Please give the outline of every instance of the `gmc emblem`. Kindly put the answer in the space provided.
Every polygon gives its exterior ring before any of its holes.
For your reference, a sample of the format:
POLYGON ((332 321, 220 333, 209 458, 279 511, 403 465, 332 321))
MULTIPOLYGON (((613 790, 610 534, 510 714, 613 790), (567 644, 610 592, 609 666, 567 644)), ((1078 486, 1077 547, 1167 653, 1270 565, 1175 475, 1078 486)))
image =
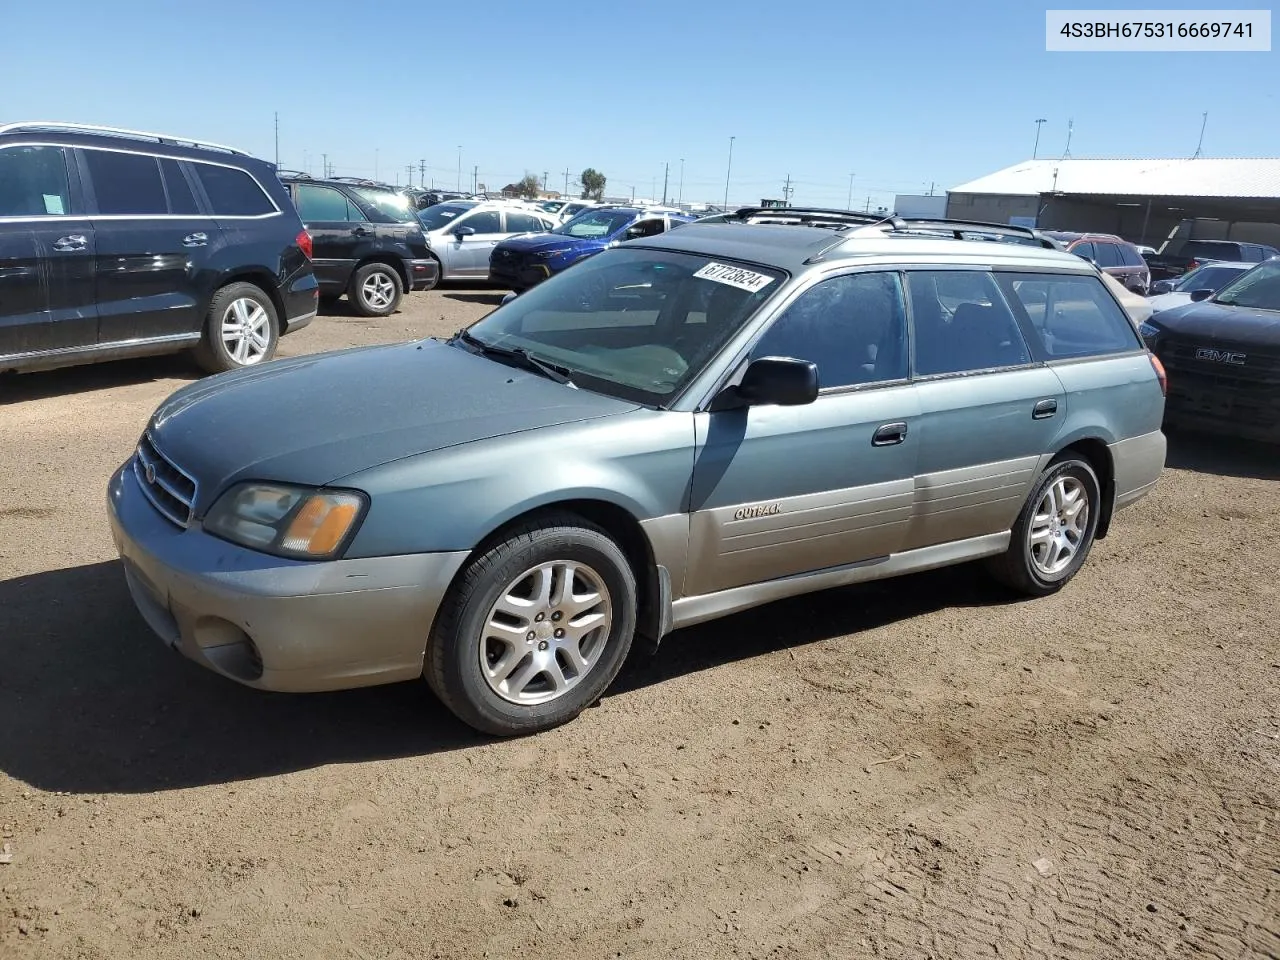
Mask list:
POLYGON ((1238 365, 1244 365, 1247 357, 1245 353, 1225 351, 1212 348, 1197 348, 1195 356, 1197 360, 1201 360, 1238 365))

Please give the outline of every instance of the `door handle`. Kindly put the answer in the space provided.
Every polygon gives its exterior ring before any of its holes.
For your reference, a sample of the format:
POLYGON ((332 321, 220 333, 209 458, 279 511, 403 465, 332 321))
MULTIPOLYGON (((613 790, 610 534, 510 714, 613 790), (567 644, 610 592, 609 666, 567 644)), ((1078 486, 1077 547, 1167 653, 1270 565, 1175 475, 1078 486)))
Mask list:
POLYGON ((1033 409, 1033 419, 1045 419, 1053 416, 1057 411, 1058 404, 1056 399, 1049 398, 1039 401, 1033 409))
POLYGON ((53 247, 56 251, 68 252, 84 250, 87 245, 87 240, 85 236, 81 235, 69 235, 54 242, 53 247))
POLYGON ((203 232, 195 232, 185 237, 182 242, 184 246, 190 247, 207 246, 207 234, 203 232))
POLYGON ((374 235, 375 231, 362 227, 358 227, 352 230, 354 236, 370 236, 374 235))
POLYGON ((875 430, 872 439, 872 446, 884 446, 900 444, 906 439, 908 427, 906 422, 896 422, 882 425, 875 430))

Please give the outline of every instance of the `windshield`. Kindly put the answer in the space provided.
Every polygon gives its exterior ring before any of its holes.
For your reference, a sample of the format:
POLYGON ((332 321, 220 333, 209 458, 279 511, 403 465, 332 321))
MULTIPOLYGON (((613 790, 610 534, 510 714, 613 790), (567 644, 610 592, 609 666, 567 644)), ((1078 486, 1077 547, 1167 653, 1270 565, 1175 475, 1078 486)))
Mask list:
POLYGON ((576 238, 597 238, 612 235, 630 223, 637 216, 636 211, 628 210, 587 210, 551 231, 552 233, 576 238))
POLYGON ((355 186, 354 190, 360 197, 374 206, 381 212, 397 222, 413 222, 416 212, 408 198, 402 194, 380 189, 355 186))
POLYGON ((1248 268, 1244 267, 1201 266, 1183 275, 1173 288, 1175 292, 1188 292, 1199 289, 1205 289, 1218 290, 1232 279, 1238 276, 1248 268))
POLYGON ((455 203, 451 202, 433 205, 418 212, 417 216, 424 229, 429 232, 441 229, 474 207, 476 203, 455 203))
POLYGON ((576 385, 633 401, 660 405, 676 395, 724 345, 761 303, 779 289, 784 275, 773 268, 728 264, 702 256, 653 250, 620 248, 604 251, 522 294, 469 328, 470 335, 484 344, 509 350, 520 347, 540 360, 566 369, 576 385))
POLYGON ((1273 259, 1262 263, 1251 269, 1224 288, 1214 299, 1221 304, 1268 310, 1280 310, 1280 259, 1273 259))

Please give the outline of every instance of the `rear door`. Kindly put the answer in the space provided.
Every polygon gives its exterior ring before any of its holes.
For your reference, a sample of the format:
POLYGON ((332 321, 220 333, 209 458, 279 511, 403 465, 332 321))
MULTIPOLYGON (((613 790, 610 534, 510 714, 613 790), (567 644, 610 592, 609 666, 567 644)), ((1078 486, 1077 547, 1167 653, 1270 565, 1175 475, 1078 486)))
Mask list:
POLYGON ((920 404, 920 441, 915 513, 905 539, 904 550, 1000 533, 1012 527, 1037 473, 1043 454, 1049 450, 1065 412, 1066 396, 1059 378, 1034 358, 1013 314, 990 272, 974 269, 909 271, 907 277, 912 319, 915 382, 920 404))
POLYGON ((290 187, 300 218, 312 237, 314 269, 322 292, 330 297, 340 295, 345 289, 362 247, 370 245, 376 239, 377 227, 368 221, 364 213, 341 190, 325 185, 294 182, 290 187))
POLYGON ((90 347, 96 343, 97 327, 93 274, 94 232, 92 224, 83 214, 79 194, 73 188, 77 181, 67 150, 58 146, 14 145, 0 148, 0 356, 90 347))
POLYGON ((99 310, 97 339, 100 344, 187 337, 199 331, 203 323, 204 298, 200 278, 212 249, 221 241, 214 222, 197 208, 192 190, 178 162, 171 160, 162 169, 162 158, 153 155, 98 148, 83 148, 76 150, 90 203, 96 237, 95 280, 99 310), (170 188, 175 202, 170 207, 170 188))

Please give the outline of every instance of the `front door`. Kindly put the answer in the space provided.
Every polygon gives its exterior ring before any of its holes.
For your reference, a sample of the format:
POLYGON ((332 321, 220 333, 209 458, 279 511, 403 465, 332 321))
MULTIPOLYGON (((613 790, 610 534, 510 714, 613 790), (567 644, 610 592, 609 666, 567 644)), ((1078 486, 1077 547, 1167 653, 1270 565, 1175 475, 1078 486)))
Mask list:
POLYGON ((903 544, 908 549, 1003 532, 1011 527, 1023 505, 1045 454, 1066 417, 1066 393, 1054 372, 1034 360, 1010 308, 991 273, 978 270, 914 271, 907 274, 913 324, 914 370, 921 415, 916 512, 903 544))
POLYGON ((449 237, 450 259, 452 265, 451 276, 488 278, 490 257, 494 248, 507 235, 504 231, 501 212, 497 210, 482 210, 465 216, 450 227, 451 231, 464 226, 475 232, 459 235, 451 233, 449 237))
POLYGON ((900 278, 894 272, 861 272, 826 279, 807 289, 776 318, 750 352, 750 357, 781 356, 813 361, 819 369, 820 395, 812 405, 790 407, 762 406, 698 414, 695 421, 697 447, 691 496, 691 551, 684 595, 690 596, 885 556, 899 551, 911 516, 918 449, 919 401, 908 377, 906 318, 900 278))

